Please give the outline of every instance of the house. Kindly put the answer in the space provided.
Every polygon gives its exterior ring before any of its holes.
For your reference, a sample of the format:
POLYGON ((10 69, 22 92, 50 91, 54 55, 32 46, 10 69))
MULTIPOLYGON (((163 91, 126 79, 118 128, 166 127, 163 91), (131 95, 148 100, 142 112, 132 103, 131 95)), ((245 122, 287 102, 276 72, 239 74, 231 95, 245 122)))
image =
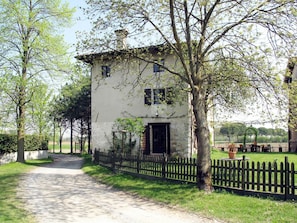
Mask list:
MULTIPOLYGON (((163 45, 144 47, 140 48, 128 49, 126 44, 126 40, 128 32, 125 30, 120 30, 116 31, 117 37, 116 50, 96 53, 91 53, 77 56, 76 58, 87 63, 91 64, 92 92, 91 107, 92 138, 91 143, 93 149, 108 150, 113 149, 114 143, 114 126, 116 118, 128 118, 137 117, 142 119, 145 126, 145 131, 140 142, 138 138, 136 145, 140 145, 140 149, 144 154, 159 155, 165 153, 171 155, 176 155, 186 157, 190 157, 194 152, 193 121, 190 103, 190 94, 186 91, 188 87, 178 79, 173 77, 165 68, 166 67, 172 70, 179 71, 180 66, 172 53, 163 45)), ((134 152, 139 149, 135 145, 134 152)))

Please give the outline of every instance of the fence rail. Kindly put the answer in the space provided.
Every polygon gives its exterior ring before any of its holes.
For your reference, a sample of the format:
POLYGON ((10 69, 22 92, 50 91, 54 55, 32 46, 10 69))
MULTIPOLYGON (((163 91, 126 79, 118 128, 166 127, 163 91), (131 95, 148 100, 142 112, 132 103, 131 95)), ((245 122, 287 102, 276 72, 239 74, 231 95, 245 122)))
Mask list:
MULTIPOLYGON (((212 160, 212 183, 215 188, 228 190, 236 193, 269 197, 273 197, 284 200, 291 199, 297 199, 297 173, 294 163, 289 163, 287 156, 284 161, 279 163, 273 162, 251 162, 243 157, 243 160, 212 160)), ((195 158, 184 158, 170 159, 165 156, 141 156, 126 154, 120 154, 95 151, 94 156, 94 162, 101 165, 109 168, 115 172, 119 171, 128 173, 143 177, 150 177, 192 183, 197 183, 197 163, 195 158)))

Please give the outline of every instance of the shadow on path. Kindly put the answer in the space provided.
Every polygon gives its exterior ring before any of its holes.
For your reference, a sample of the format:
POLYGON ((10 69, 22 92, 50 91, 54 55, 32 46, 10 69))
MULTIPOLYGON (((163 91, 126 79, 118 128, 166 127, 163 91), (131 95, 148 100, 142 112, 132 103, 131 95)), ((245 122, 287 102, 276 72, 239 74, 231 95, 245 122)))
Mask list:
POLYGON ((90 177, 83 173, 81 169, 83 162, 82 158, 75 156, 59 154, 52 154, 54 162, 38 168, 23 176, 19 186, 18 195, 25 203, 27 208, 36 218, 37 222, 42 223, 64 223, 68 222, 75 223, 79 222, 84 223, 100 222, 105 223, 147 223, 164 222, 177 223, 181 222, 186 223, 190 222, 194 223, 205 222, 216 222, 218 221, 202 218, 196 215, 179 211, 142 199, 131 196, 123 192, 115 190, 105 185, 96 182, 90 177))

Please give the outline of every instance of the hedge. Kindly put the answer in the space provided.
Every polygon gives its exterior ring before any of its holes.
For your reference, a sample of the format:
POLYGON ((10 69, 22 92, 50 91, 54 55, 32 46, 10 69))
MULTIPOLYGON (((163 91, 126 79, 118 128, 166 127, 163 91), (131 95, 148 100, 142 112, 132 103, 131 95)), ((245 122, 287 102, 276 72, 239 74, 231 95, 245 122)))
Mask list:
MULTIPOLYGON (((48 150, 48 139, 46 138, 40 138, 39 136, 35 135, 26 135, 25 138, 25 151, 31 151, 44 150, 48 150)), ((4 134, 0 134, 0 152, 1 154, 5 153, 16 152, 17 150, 17 135, 4 134)))

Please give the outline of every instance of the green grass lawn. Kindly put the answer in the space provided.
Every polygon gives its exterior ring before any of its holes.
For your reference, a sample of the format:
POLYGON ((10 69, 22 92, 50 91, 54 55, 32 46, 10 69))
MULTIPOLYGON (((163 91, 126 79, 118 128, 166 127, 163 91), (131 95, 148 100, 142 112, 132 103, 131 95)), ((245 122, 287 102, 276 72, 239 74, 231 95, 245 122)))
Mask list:
POLYGON ((45 163, 51 162, 51 160, 47 159, 45 160, 37 160, 27 161, 26 164, 17 163, 13 163, 7 164, 0 166, 0 183, 1 187, 0 192, 0 222, 19 223, 33 223, 34 221, 33 217, 28 214, 24 209, 24 205, 16 196, 16 192, 20 176, 26 172, 32 169, 35 165, 39 165, 45 163))
MULTIPOLYGON (((244 156, 248 158, 251 161, 263 163, 261 162, 273 162, 275 161, 280 162, 284 162, 286 155, 288 158, 289 162, 293 162, 297 164, 297 153, 289 153, 285 152, 283 153, 273 152, 269 153, 257 152, 249 152, 245 153, 241 152, 236 153, 236 157, 240 157, 244 156)), ((228 158, 228 152, 224 152, 217 150, 212 150, 211 153, 211 159, 216 160, 223 158, 228 158)))
MULTIPOLYGON (((116 188, 127 191, 161 202, 171 205, 177 206, 190 211, 200 214, 204 216, 223 220, 229 222, 242 222, 246 223, 263 222, 271 222, 275 223, 284 222, 290 223, 296 222, 297 206, 296 202, 289 202, 277 201, 270 199, 263 199, 252 197, 246 197, 218 191, 208 194, 198 190, 194 185, 186 184, 176 184, 160 181, 151 181, 138 178, 123 174, 114 174, 105 168, 93 165, 88 157, 83 169, 86 173, 92 176, 99 181, 111 185, 116 188)), ((213 150, 212 157, 217 159, 226 157, 229 154, 213 150)), ((278 159, 282 159, 285 154, 269 154, 273 157, 267 157, 270 155, 263 154, 267 158, 264 160, 274 161, 275 157, 278 159)), ((260 154, 246 154, 256 161, 263 161, 262 154, 260 154)), ((294 154, 291 154, 290 159, 294 160, 294 154)))
MULTIPOLYGON (((115 175, 108 170, 102 167, 91 164, 91 159, 89 155, 84 166, 84 171, 98 180, 111 185, 122 190, 128 191, 151 199, 180 207, 200 214, 207 217, 211 217, 231 222, 286 222, 290 223, 296 222, 297 205, 296 201, 292 202, 275 201, 270 199, 263 199, 251 197, 245 197, 223 192, 216 192, 209 194, 199 191, 193 185, 187 184, 175 184, 159 181, 150 181, 132 177, 128 175, 120 174, 115 175)), ((0 222, 22 223, 33 223, 35 219, 24 210, 24 205, 16 196, 16 188, 18 184, 19 177, 36 165, 51 162, 51 160, 28 161, 27 164, 13 163, 0 166, 0 181, 1 185, 0 196, 0 222)), ((289 161, 297 163, 297 155, 293 154, 255 153, 246 153, 247 157, 254 161, 273 161, 276 159, 282 160, 285 155, 289 156, 289 161)), ((220 151, 212 151, 212 158, 217 157, 216 159, 227 157, 228 154, 220 151)))
MULTIPOLYGON (((71 148, 70 142, 66 141, 62 143, 61 153, 63 153, 67 154, 71 152, 70 146, 71 148)), ((50 142, 49 145, 49 152, 56 153, 60 153, 60 146, 58 142, 55 143, 55 145, 54 147, 52 142, 50 142)), ((80 153, 80 146, 77 146, 76 150, 75 147, 75 143, 73 143, 73 153, 80 153)), ((88 144, 86 143, 84 147, 85 152, 86 152, 88 148, 88 144)))

